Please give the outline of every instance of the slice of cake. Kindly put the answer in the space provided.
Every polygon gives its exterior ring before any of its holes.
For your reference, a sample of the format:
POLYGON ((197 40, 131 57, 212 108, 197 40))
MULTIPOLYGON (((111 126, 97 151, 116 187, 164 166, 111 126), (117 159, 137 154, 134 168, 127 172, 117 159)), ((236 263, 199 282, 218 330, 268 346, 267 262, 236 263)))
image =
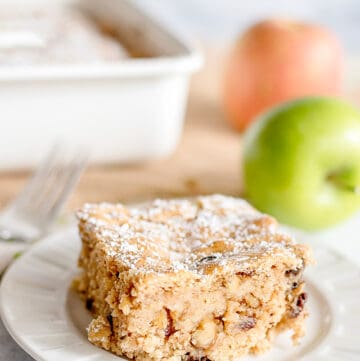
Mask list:
POLYGON ((79 261, 83 273, 76 284, 94 318, 88 329, 89 340, 94 344, 118 355, 123 355, 136 360, 201 360, 222 361, 233 360, 247 354, 261 352, 269 348, 273 336, 280 331, 291 328, 295 343, 304 333, 304 320, 307 314, 305 307, 307 295, 304 291, 303 271, 306 265, 312 261, 308 246, 297 244, 287 235, 279 231, 277 222, 272 218, 255 210, 244 200, 217 195, 188 199, 160 200, 138 207, 126 207, 120 204, 85 205, 78 214, 80 233, 83 245, 79 261))

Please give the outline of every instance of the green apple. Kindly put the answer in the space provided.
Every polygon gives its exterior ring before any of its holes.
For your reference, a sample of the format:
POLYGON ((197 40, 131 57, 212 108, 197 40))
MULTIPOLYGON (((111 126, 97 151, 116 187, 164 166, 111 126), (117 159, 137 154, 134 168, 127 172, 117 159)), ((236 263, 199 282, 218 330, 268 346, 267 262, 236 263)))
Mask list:
POLYGON ((352 106, 338 99, 314 97, 309 97, 286 103, 261 116, 246 133, 244 138, 243 171, 245 194, 255 207, 276 217, 282 222, 297 227, 309 230, 319 229, 340 222, 356 211, 360 206, 360 112, 352 106))

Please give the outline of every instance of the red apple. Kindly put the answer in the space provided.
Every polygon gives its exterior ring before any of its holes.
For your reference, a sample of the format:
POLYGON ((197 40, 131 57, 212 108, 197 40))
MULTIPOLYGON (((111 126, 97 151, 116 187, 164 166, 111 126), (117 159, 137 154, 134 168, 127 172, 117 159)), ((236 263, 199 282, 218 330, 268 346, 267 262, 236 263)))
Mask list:
POLYGON ((237 130, 243 130, 253 121, 255 116, 272 106, 287 100, 309 95, 321 95, 336 96, 340 94, 342 86, 344 56, 342 47, 334 34, 325 28, 321 26, 285 20, 265 20, 249 28, 236 44, 230 56, 225 73, 224 104, 228 120, 237 130))

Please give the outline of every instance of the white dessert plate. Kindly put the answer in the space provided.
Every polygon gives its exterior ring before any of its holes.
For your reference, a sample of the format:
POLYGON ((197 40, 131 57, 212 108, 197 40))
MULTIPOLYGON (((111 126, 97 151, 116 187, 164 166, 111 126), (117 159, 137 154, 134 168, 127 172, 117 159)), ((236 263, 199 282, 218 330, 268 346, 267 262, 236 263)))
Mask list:
MULTIPOLYGON (((55 234, 40 242, 24 255, 15 261, 5 275, 0 288, 0 310, 2 319, 7 329, 18 344, 37 361, 114 361, 125 360, 90 344, 86 337, 86 328, 90 320, 90 315, 76 295, 69 287, 73 278, 77 272, 77 260, 80 244, 76 229, 73 227, 55 234)), ((310 316, 307 321, 307 334, 299 346, 293 347, 288 333, 280 335, 276 340, 273 349, 263 356, 242 358, 243 361, 360 361, 360 355, 360 269, 337 253, 323 247, 314 249, 318 265, 308 269, 306 276, 308 287, 310 316)))

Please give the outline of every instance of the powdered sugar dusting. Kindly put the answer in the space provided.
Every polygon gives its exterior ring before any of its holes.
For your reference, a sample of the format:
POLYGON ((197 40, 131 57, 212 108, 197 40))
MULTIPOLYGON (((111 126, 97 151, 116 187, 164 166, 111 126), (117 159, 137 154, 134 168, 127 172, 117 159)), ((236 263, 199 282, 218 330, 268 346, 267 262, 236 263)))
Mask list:
POLYGON ((226 268, 246 269, 255 261, 267 255, 296 258, 293 243, 290 237, 278 232, 277 223, 274 219, 255 210, 245 200, 218 195, 212 195, 189 199, 157 200, 141 206, 128 208, 120 204, 115 205, 104 203, 96 205, 87 203, 78 213, 82 231, 93 235, 92 240, 105 250, 107 257, 116 262, 121 269, 130 269, 136 272, 171 272, 183 270, 204 274, 226 268))

